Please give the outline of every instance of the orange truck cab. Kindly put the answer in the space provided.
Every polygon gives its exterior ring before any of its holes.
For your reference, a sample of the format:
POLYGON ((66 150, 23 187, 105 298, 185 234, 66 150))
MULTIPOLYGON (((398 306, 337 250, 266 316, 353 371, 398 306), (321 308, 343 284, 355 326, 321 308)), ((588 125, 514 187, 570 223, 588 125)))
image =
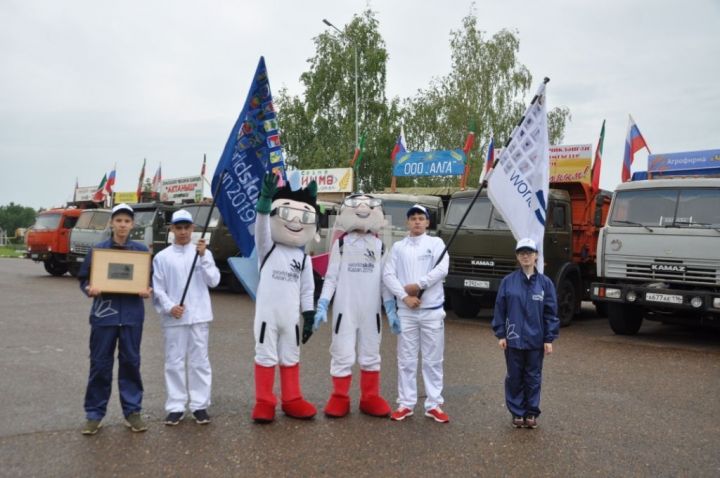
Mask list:
POLYGON ((38 214, 34 223, 26 234, 26 257, 37 262, 43 262, 47 272, 54 276, 60 276, 68 272, 68 259, 70 233, 82 211, 76 208, 58 209, 46 210, 38 214))

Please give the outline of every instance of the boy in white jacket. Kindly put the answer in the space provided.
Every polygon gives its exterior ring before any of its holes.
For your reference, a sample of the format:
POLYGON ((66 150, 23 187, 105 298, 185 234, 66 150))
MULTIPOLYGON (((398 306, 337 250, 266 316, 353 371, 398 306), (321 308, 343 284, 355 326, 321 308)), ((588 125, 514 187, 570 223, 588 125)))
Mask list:
POLYGON ((165 424, 171 426, 178 425, 183 418, 187 404, 197 423, 206 424, 211 421, 207 411, 210 401, 212 373, 208 355, 209 322, 213 320, 212 310, 208 288, 217 286, 220 280, 220 273, 203 238, 199 240, 196 247, 191 242, 194 226, 192 216, 188 211, 180 209, 173 214, 171 229, 174 235, 174 243, 157 254, 153 261, 153 284, 155 291, 153 302, 156 310, 161 316, 165 342, 165 379, 167 392, 165 424), (191 278, 184 303, 180 304, 189 274, 191 278), (193 261, 197 252, 198 257, 193 270, 193 261))
POLYGON ((417 389, 416 378, 419 352, 422 352, 422 374, 427 396, 424 406, 426 416, 444 424, 450 420, 440 407, 443 403, 442 391, 443 385, 444 329, 445 312, 443 307, 444 301, 443 280, 448 272, 449 259, 446 253, 438 263, 445 245, 440 238, 428 236, 425 232, 429 225, 429 213, 424 206, 416 204, 407 211, 408 236, 393 245, 383 275, 384 284, 397 299, 400 333, 398 337, 398 409, 391 414, 391 418, 398 421, 412 415, 417 399, 417 389))

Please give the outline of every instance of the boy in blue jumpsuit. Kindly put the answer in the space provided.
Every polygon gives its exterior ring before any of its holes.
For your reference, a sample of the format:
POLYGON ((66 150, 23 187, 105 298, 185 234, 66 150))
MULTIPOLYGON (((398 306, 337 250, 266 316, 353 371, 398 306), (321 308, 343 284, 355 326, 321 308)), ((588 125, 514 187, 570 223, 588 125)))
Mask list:
MULTIPOLYGON (((144 306, 143 299, 151 295, 151 287, 137 295, 106 293, 89 285, 92 251, 89 251, 78 275, 81 290, 89 297, 94 298, 90 313, 91 332, 90 337, 90 369, 84 405, 87 421, 81 433, 93 436, 101 426, 101 422, 105 415, 111 392, 115 349, 118 348, 118 385, 121 405, 127 426, 134 432, 141 432, 147 429, 140 414, 143 394, 143 387, 140 371, 140 348, 144 318, 144 306)), ((135 251, 149 251, 144 244, 128 240, 129 234, 133 226, 134 214, 132 208, 125 204, 119 204, 112 209, 111 218, 112 235, 110 239, 97 244, 93 248, 102 249, 119 249, 135 251)))
POLYGON ((512 424, 517 428, 525 427, 537 428, 537 418, 541 413, 539 408, 544 354, 550 355, 553 351, 552 342, 558 337, 559 325, 555 287, 550 279, 536 270, 535 266, 538 255, 536 244, 532 239, 526 238, 517 242, 516 255, 521 267, 503 278, 497 294, 492 325, 495 335, 499 340, 499 347, 505 351, 507 370, 505 385, 506 405, 513 417, 512 424))

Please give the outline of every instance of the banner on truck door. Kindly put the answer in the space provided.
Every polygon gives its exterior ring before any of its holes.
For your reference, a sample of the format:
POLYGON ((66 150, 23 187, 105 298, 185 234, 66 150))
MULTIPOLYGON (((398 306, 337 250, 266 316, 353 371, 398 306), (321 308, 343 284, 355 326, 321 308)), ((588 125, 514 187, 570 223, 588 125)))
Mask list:
POLYGON ((395 158, 393 169, 393 176, 400 177, 433 176, 458 176, 464 174, 466 162, 466 155, 462 149, 456 149, 454 150, 447 150, 424 152, 406 152, 397 154, 395 158))
POLYGON ((203 198, 203 177, 199 175, 197 176, 185 177, 163 180, 160 189, 160 197, 161 201, 172 201, 175 203, 181 203, 189 201, 196 202, 201 202, 203 198))
POLYGON ((313 180, 315 180, 318 188, 318 193, 341 192, 352 192, 353 184, 353 168, 331 168, 329 169, 322 169, 300 170, 301 180, 301 187, 306 187, 313 180))
POLYGON ((579 145, 562 145, 550 146, 549 150, 550 164, 550 183, 579 182, 590 184, 591 180, 592 150, 592 144, 581 144, 579 145))

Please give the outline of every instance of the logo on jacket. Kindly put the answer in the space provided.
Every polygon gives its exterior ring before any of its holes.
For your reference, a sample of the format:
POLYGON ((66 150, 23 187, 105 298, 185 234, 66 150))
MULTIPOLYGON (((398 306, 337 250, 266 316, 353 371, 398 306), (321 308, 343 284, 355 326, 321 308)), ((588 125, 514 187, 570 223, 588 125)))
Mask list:
POLYGON ((301 264, 298 260, 294 259, 291 262, 290 267, 292 271, 297 273, 299 274, 302 270, 302 266, 301 264))
POLYGON ((515 331, 516 324, 511 324, 507 318, 506 320, 506 339, 509 340, 517 339, 520 337, 519 336, 515 331))
POLYGON ((543 290, 538 294, 532 294, 532 300, 537 301, 543 301, 544 299, 544 290, 543 290))
POLYGON ((376 256, 375 255, 375 251, 370 249, 366 249, 365 256, 368 260, 376 261, 375 260, 376 256))
POLYGON ((118 313, 118 311, 112 308, 112 300, 110 299, 105 300, 97 299, 94 314, 98 318, 103 318, 108 317, 114 315, 118 313))

